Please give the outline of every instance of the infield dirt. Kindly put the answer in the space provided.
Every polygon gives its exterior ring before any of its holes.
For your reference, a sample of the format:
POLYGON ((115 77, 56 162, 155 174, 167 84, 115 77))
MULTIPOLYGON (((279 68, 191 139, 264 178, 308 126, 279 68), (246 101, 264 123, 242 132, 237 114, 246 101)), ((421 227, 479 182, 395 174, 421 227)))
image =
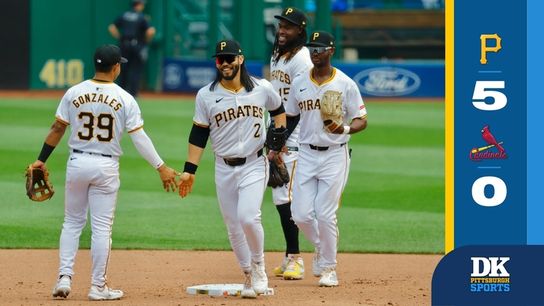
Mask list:
MULTIPOLYGON (((276 264, 280 263, 283 254, 276 252, 266 252, 266 267, 269 278, 269 286, 275 289, 275 296, 262 296, 250 301, 239 297, 212 297, 205 295, 190 295, 186 293, 186 287, 199 284, 226 283, 243 283, 243 275, 232 252, 204 251, 164 251, 114 250, 111 255, 108 270, 108 283, 112 288, 121 289, 126 293, 122 300, 106 302, 110 305, 378 305, 413 306, 431 305, 431 285, 432 273, 443 255, 363 254, 348 254, 342 253, 338 255, 338 275, 341 286, 334 288, 322 288, 317 285, 318 279, 311 275, 311 253, 303 254, 307 270, 304 280, 286 281, 273 275, 271 271, 276 264)), ((58 250, 0 250, 0 305, 89 305, 98 303, 87 301, 87 295, 90 285, 90 250, 79 250, 76 260, 72 291, 67 299, 52 299, 51 292, 56 280, 58 265, 58 250)))

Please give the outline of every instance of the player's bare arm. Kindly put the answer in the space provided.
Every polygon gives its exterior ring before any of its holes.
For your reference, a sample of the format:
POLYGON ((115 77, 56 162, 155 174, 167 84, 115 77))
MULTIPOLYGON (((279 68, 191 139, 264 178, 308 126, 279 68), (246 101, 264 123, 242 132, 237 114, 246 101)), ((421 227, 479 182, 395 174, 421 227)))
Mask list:
POLYGON ((194 123, 189 137, 188 156, 184 166, 183 172, 181 175, 179 185, 179 195, 183 198, 187 196, 191 192, 194 181, 197 168, 204 151, 210 132, 209 127, 200 125, 194 123))
POLYGON ((286 120, 286 116, 284 111, 283 113, 277 115, 273 117, 274 119, 275 126, 276 128, 285 127, 287 126, 286 120))
POLYGON ((36 161, 32 165, 33 168, 40 168, 44 171, 46 169, 45 162, 54 149, 58 144, 62 138, 66 130, 67 125, 59 120, 55 120, 52 125, 48 134, 45 139, 44 144, 40 153, 40 155, 36 161))
MULTIPOLYGON (((345 126, 349 128, 347 135, 348 134, 354 134, 363 130, 367 127, 367 122, 366 115, 365 117, 355 118, 352 121, 349 126, 345 126)), ((331 127, 332 131, 331 133, 338 134, 344 134, 345 132, 345 127, 340 125, 336 125, 336 127, 331 127)))
POLYGON ((60 141, 62 138, 66 130, 67 124, 62 122, 58 120, 55 120, 52 125, 50 129, 49 133, 46 137, 45 142, 50 145, 53 146, 57 146, 60 141))
POLYGON ((192 190, 193 182, 194 184, 196 170, 205 149, 190 143, 188 149, 188 157, 184 168, 184 172, 181 174, 179 186, 179 195, 183 198, 187 196, 192 190))

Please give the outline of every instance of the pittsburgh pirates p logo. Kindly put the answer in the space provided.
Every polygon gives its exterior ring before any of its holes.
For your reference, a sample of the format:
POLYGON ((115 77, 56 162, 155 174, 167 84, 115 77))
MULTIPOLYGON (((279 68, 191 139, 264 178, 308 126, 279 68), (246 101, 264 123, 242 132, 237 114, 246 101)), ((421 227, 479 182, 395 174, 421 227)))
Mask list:
POLYGON ((317 32, 315 33, 313 33, 312 40, 314 41, 319 37, 319 33, 317 32))
POLYGON ((494 33, 496 34, 483 34, 480 36, 481 44, 481 54, 480 63, 483 64, 487 64, 487 53, 490 52, 495 52, 495 53, 501 50, 501 38, 498 34, 494 33), (495 45, 494 47, 486 45, 488 40, 493 40, 495 41, 495 45))
POLYGON ((291 8, 287 8, 285 12, 285 15, 287 15, 293 12, 293 9, 291 8))
POLYGON ((223 42, 220 43, 220 48, 222 52, 225 46, 226 48, 227 43, 223 41, 223 42))

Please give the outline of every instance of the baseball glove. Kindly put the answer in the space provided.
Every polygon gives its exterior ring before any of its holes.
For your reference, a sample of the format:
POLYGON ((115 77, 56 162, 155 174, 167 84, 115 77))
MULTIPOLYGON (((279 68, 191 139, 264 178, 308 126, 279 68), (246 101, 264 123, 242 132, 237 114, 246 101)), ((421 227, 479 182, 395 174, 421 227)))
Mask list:
POLYGON ((288 171, 284 163, 280 160, 277 154, 270 163, 270 172, 269 177, 268 186, 275 188, 283 186, 289 183, 290 179, 288 171))
POLYGON ((274 151, 281 151, 281 150, 284 146, 287 139, 287 135, 288 131, 286 127, 282 127, 278 128, 272 128, 268 129, 267 135, 266 144, 268 148, 274 151))
POLYGON ((53 187, 49 180, 49 174, 47 170, 43 170, 40 168, 33 168, 32 165, 29 165, 26 170, 26 191, 27 195, 31 200, 40 202, 51 198, 54 194, 53 187))
POLYGON ((343 118, 341 92, 329 90, 327 90, 323 95, 320 101, 320 111, 324 126, 329 132, 333 132, 337 128, 340 126, 343 126, 343 118))

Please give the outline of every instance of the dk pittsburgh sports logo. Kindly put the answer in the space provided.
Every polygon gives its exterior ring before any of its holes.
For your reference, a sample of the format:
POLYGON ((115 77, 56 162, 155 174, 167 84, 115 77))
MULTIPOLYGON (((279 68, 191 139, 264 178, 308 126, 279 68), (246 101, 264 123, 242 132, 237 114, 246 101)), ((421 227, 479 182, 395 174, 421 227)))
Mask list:
POLYGON ((510 261, 510 257, 471 257, 472 265, 472 271, 470 279, 470 292, 508 292, 511 290, 510 285, 510 274, 507 270, 505 264, 510 261))
POLYGON ((481 133, 482 133, 482 137, 488 145, 477 148, 472 148, 469 155, 469 158, 474 161, 480 161, 486 159, 506 159, 507 157, 505 150, 502 146, 503 142, 498 142, 490 131, 490 127, 487 125, 482 128, 481 133), (496 148, 496 150, 491 150, 492 148, 496 148))

